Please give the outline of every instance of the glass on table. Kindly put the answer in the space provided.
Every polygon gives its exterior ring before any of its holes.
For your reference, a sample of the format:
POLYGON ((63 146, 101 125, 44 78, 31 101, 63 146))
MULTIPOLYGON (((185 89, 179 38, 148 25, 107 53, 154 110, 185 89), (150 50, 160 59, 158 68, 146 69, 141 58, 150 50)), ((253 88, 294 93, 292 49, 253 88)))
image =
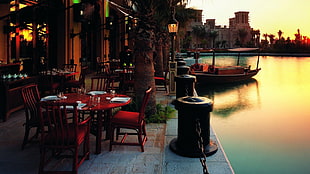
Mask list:
POLYGON ((86 94, 87 92, 87 90, 86 89, 82 87, 83 88, 78 88, 77 91, 78 94, 86 94))
POLYGON ((64 98, 64 93, 63 92, 59 92, 57 95, 57 97, 62 98, 64 98))
POLYGON ((78 94, 82 94, 82 89, 80 88, 78 88, 77 91, 78 94))
POLYGON ((87 92, 86 88, 83 88, 82 86, 81 90, 82 94, 86 94, 87 92))
POLYGON ((100 103, 100 99, 101 99, 98 95, 95 100, 96 100, 97 103, 100 103))
POLYGON ((110 94, 113 96, 114 96, 116 92, 114 91, 116 90, 110 90, 110 94))

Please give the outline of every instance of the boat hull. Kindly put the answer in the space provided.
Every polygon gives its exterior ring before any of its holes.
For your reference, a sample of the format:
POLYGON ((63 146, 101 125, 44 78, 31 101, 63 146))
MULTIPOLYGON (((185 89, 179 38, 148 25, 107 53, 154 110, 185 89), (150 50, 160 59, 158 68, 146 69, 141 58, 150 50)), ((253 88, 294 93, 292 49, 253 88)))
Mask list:
POLYGON ((252 78, 254 76, 261 70, 259 69, 255 69, 257 70, 252 70, 248 72, 245 72, 241 74, 221 74, 223 75, 209 73, 203 72, 196 72, 192 75, 195 75, 196 77, 197 83, 204 84, 219 84, 232 83, 236 82, 245 81, 252 78))

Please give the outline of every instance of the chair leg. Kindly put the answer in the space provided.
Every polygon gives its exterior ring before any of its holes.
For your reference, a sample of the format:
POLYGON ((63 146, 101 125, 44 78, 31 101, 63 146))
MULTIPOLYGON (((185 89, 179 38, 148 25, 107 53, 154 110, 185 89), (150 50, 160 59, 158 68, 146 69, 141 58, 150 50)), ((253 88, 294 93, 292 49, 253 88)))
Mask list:
POLYGON ((118 140, 120 133, 120 128, 117 128, 116 131, 116 140, 118 140))
POLYGON ((90 145, 89 136, 87 136, 86 140, 84 142, 84 156, 86 153, 86 160, 89 160, 90 156, 90 152, 89 154, 90 149, 90 145))
POLYGON ((78 156, 78 147, 75 147, 74 150, 73 164, 71 165, 73 165, 72 168, 72 172, 73 174, 77 174, 78 166, 78 161, 79 163, 78 156))
POLYGON ((145 135, 146 137, 146 130, 145 123, 142 127, 144 137, 145 135))
POLYGON ((44 170, 45 160, 45 153, 46 153, 44 148, 41 148, 40 153, 40 159, 39 170, 39 174, 42 174, 44 170))
POLYGON ((25 125, 25 133, 23 142, 21 150, 22 149, 23 151, 25 146, 28 142, 29 135, 30 129, 31 128, 27 125, 25 125))
POLYGON ((144 145, 142 137, 142 129, 139 129, 138 132, 138 140, 141 147, 141 151, 144 152, 144 145))
POLYGON ((110 133, 109 138, 110 136, 110 142, 109 151, 112 151, 112 144, 114 141, 114 126, 112 125, 110 125, 110 133))

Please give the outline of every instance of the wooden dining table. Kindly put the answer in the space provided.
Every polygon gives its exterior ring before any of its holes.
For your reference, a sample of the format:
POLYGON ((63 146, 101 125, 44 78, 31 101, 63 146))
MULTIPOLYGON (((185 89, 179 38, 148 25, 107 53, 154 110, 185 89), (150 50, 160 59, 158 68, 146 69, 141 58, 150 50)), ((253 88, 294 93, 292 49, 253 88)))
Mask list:
MULTIPOLYGON (((65 95, 61 98, 56 98, 55 102, 77 103, 75 102, 81 103, 81 107, 77 108, 81 111, 96 111, 97 115, 96 132, 96 149, 95 153, 100 155, 101 151, 102 131, 103 124, 102 122, 103 116, 103 112, 107 113, 106 114, 105 119, 106 126, 106 139, 108 139, 109 133, 109 123, 112 116, 112 109, 115 108, 121 107, 127 105, 131 102, 131 98, 125 95, 117 94, 113 94, 107 93, 101 94, 100 91, 95 91, 93 92, 97 92, 100 94, 87 94, 71 93, 63 94, 65 95), (114 99, 118 98, 122 99, 126 99, 127 100, 117 101, 113 102, 113 97, 114 99), (100 100, 98 100, 98 97, 100 97, 100 100)), ((44 101, 44 98, 40 99, 44 101)), ((48 95, 47 98, 45 99, 48 99, 48 95)))

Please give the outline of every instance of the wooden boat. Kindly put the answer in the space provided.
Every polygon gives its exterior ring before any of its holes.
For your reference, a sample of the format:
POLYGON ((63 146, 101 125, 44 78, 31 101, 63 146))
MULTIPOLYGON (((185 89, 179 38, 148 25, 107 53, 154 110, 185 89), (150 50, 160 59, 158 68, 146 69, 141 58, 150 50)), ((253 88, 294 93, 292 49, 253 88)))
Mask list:
POLYGON ((249 79, 256 75, 256 74, 262 69, 258 67, 259 61, 259 53, 258 55, 256 68, 252 70, 250 66, 246 67, 239 66, 240 52, 251 51, 258 50, 258 48, 236 48, 234 49, 228 49, 228 51, 234 52, 238 52, 238 58, 237 65, 235 66, 215 66, 215 53, 213 50, 213 55, 212 64, 210 65, 204 64, 200 64, 197 62, 193 65, 191 65, 190 70, 191 74, 196 76, 196 79, 198 83, 209 84, 217 84, 230 83, 244 81, 249 79))

